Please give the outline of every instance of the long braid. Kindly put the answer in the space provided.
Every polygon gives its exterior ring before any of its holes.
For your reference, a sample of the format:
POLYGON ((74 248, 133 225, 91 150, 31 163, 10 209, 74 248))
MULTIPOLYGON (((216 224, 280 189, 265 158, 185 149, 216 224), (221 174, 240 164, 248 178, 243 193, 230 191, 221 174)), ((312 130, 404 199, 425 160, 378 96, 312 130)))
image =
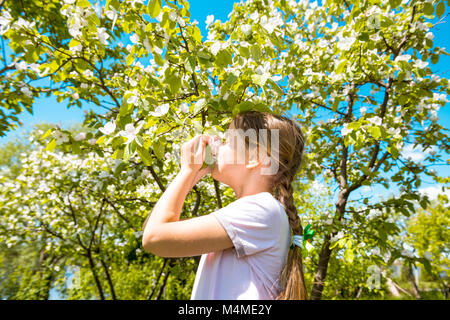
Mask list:
MULTIPOLYGON (((285 159, 280 163, 282 164, 280 172, 274 186, 277 192, 276 197, 284 206, 293 234, 299 235, 303 234, 303 227, 294 202, 293 192, 294 192, 292 183, 301 164, 304 142, 304 136, 299 127, 292 123, 298 134, 296 136, 296 142, 294 147, 294 151, 289 159, 285 159)), ((295 245, 293 249, 289 249, 287 261, 280 275, 283 288, 276 300, 307 300, 308 296, 304 278, 301 247, 300 249, 295 245)))
MULTIPOLYGON (((301 249, 294 245, 294 248, 289 250, 287 261, 285 267, 284 267, 280 276, 283 289, 277 299, 278 300, 284 300, 288 299, 297 300, 304 300, 308 299, 304 278, 303 269, 301 249), (288 275, 294 275, 299 274, 301 279, 297 279, 294 277, 288 275), (303 285, 298 285, 300 281, 303 285)), ((292 180, 293 174, 284 174, 282 177, 278 185, 279 194, 278 199, 283 205, 289 220, 290 225, 294 234, 302 234, 303 230, 300 217, 294 204, 292 180)), ((295 169, 293 167, 290 171, 295 169)))

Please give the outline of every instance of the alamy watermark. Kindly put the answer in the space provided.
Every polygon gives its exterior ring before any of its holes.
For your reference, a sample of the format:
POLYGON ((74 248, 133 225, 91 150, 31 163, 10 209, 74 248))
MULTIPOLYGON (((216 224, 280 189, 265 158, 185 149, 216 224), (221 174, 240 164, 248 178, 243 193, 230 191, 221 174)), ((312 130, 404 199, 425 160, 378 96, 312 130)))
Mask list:
POLYGON ((380 289, 381 287, 381 272, 380 268, 376 265, 372 265, 367 268, 367 271, 370 275, 366 282, 367 287, 371 290, 376 289, 380 289))
MULTIPOLYGON (((258 159, 262 164, 260 171, 261 175, 273 175, 277 173, 279 168, 279 129, 262 129, 257 130, 251 128, 246 130, 240 129, 227 129, 224 134, 213 129, 208 129, 207 133, 202 133, 212 137, 217 136, 226 138, 231 147, 235 153, 234 159, 224 158, 226 164, 246 164, 246 155, 254 154, 257 148, 258 154, 258 159), (267 152, 269 139, 270 141, 270 157, 267 152), (245 147, 248 140, 249 150, 245 147), (259 149, 256 144, 259 140, 259 149), (270 140, 268 137, 270 130, 270 140)), ((179 163, 180 159, 180 146, 189 140, 188 134, 185 131, 181 130, 177 132, 173 132, 173 137, 179 137, 181 141, 180 145, 173 148, 173 153, 169 156, 179 163)), ((216 152, 220 152, 220 148, 222 144, 217 147, 217 150, 213 150, 213 157, 217 156, 216 152)), ((197 164, 199 160, 192 156, 191 159, 192 163, 197 164)), ((194 137, 202 132, 194 132, 194 137)))

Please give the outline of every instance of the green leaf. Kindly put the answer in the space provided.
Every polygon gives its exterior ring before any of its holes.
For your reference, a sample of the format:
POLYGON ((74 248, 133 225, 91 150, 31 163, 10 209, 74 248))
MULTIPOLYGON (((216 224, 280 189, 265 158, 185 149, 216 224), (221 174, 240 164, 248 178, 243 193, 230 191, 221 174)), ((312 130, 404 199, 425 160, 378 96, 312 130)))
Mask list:
POLYGON ((269 77, 268 81, 271 85, 271 86, 279 95, 283 95, 284 94, 283 90, 279 87, 277 83, 270 78, 269 77))
POLYGON ((44 140, 46 138, 52 133, 53 129, 49 129, 41 136, 40 140, 44 140))
POLYGON ((152 163, 152 159, 150 154, 147 149, 144 148, 140 146, 137 146, 137 151, 142 160, 146 166, 150 166, 152 163))
POLYGON ((390 5, 392 9, 394 9, 398 7, 401 3, 401 0, 389 0, 390 5))
POLYGON ((358 39, 359 40, 365 42, 369 41, 369 34, 367 32, 363 32, 359 34, 358 39))
POLYGON ((154 51, 153 56, 155 61, 159 66, 163 66, 164 65, 164 61, 161 55, 155 52, 154 51))
POLYGON ((69 48, 71 48, 77 46, 81 44, 78 40, 74 39, 71 39, 70 43, 69 41, 69 48))
POLYGON ((226 50, 222 50, 217 53, 215 63, 217 66, 225 68, 226 67, 230 64, 232 64, 232 55, 229 50, 225 49, 226 50))
POLYGON ((262 75, 257 74, 253 74, 251 77, 252 81, 256 84, 262 87, 263 87, 268 79, 269 79, 270 75, 267 73, 266 73, 262 75))
POLYGON ((46 151, 50 151, 51 152, 55 149, 56 145, 56 140, 54 139, 52 139, 47 145, 45 149, 46 151))
POLYGON ((101 145, 105 140, 107 137, 108 136, 102 136, 98 138, 96 142, 96 144, 97 144, 101 145))
POLYGON ((173 94, 176 94, 180 88, 181 86, 181 79, 177 76, 175 74, 171 74, 167 80, 168 83, 173 94))
POLYGON ((258 44, 251 46, 250 51, 252 56, 255 61, 259 61, 259 58, 260 60, 262 54, 258 44))
POLYGON ((129 159, 131 155, 130 154, 129 149, 129 145, 125 145, 123 155, 123 161, 127 162, 129 159))
POLYGON ((148 4, 149 12, 151 18, 156 18, 160 13, 162 5, 162 1, 160 0, 150 0, 148 4))
POLYGON ((113 152, 112 159, 123 159, 124 151, 124 149, 122 148, 121 149, 117 149, 114 153, 113 152))
POLYGON ((197 53, 198 57, 202 58, 203 59, 208 60, 212 57, 211 56, 206 50, 202 50, 197 53))
POLYGON ((205 107, 207 103, 205 99, 203 98, 200 99, 196 102, 194 106, 193 113, 195 114, 200 111, 203 107, 205 107))
POLYGON ((349 129, 356 130, 360 128, 361 124, 360 122, 356 121, 354 122, 352 122, 347 125, 348 130, 349 129))
POLYGON ((133 107, 134 106, 127 103, 125 97, 122 102, 122 104, 119 110, 119 116, 121 116, 121 117, 127 114, 133 107))
POLYGON ((425 14, 428 15, 433 15, 434 11, 434 8, 432 3, 428 2, 427 1, 424 5, 424 9, 423 9, 425 14))
POLYGON ((189 56, 185 59, 184 64, 185 68, 188 72, 193 73, 197 64, 196 60, 193 56, 189 56))
POLYGON ((158 158, 162 161, 164 160, 165 146, 160 140, 155 140, 153 143, 152 148, 153 146, 153 151, 158 158))
POLYGON ((81 150, 79 145, 80 144, 76 142, 72 142, 72 152, 76 154, 80 154, 81 150))
POLYGON ((387 146, 387 151, 392 155, 393 159, 397 159, 399 155, 398 149, 394 146, 387 146))
POLYGON ((343 72, 345 67, 346 67, 347 63, 347 60, 343 59, 345 60, 341 61, 336 69, 336 74, 339 74, 343 72))
POLYGON ((239 78, 233 73, 229 73, 231 74, 228 74, 226 82, 229 87, 231 87, 234 82, 235 84, 235 81, 239 78))
POLYGON ((241 56, 247 59, 250 57, 250 49, 249 51, 248 47, 239 46, 239 48, 238 49, 241 56))
POLYGON ((419 258, 421 259, 417 259, 424 265, 426 271, 430 274, 432 273, 431 265, 429 261, 427 260, 429 259, 423 258, 419 258))
POLYGON ((439 55, 437 54, 432 54, 431 59, 432 64, 437 64, 439 61, 439 55))
POLYGON ((127 66, 131 66, 131 64, 135 61, 135 57, 134 54, 129 54, 126 59, 126 62, 127 66))
POLYGON ((441 18, 442 16, 445 12, 445 5, 443 1, 441 1, 436 7, 436 16, 437 14, 438 18, 441 18))
POLYGON ((197 43, 201 43, 202 41, 202 37, 200 29, 196 26, 194 26, 193 30, 192 35, 194 39, 197 43))
POLYGON ((373 138, 378 139, 381 135, 381 131, 379 127, 377 126, 371 126, 373 127, 369 127, 368 130, 370 134, 373 138))
POLYGON ((76 5, 78 6, 76 7, 80 7, 84 8, 87 7, 91 7, 91 5, 89 1, 87 0, 77 0, 76 5))

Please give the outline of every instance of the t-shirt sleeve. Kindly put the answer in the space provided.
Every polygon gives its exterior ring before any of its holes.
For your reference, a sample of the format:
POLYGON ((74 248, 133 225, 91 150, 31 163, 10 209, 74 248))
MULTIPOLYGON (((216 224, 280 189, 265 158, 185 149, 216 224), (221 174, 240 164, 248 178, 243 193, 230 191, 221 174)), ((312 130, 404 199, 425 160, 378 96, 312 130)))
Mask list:
POLYGON ((244 200, 235 202, 210 214, 217 218, 228 234, 234 245, 236 252, 238 258, 251 255, 266 250, 271 247, 275 246, 279 235, 279 215, 278 208, 263 202, 258 203, 256 200, 244 200))

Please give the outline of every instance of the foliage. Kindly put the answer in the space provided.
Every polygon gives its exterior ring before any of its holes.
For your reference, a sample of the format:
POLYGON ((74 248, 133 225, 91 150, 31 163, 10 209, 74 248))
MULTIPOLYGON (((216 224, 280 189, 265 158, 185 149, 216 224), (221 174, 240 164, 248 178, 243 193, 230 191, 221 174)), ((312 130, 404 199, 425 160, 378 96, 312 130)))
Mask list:
MULTIPOLYGON (((365 250, 378 248, 379 252, 370 258, 375 264, 388 265, 402 255, 401 245, 393 240, 402 233, 396 217, 409 217, 420 206, 425 210, 431 201, 417 191, 426 175, 438 183, 446 182, 431 167, 442 162, 441 152, 448 153, 450 145, 446 130, 437 123, 437 112, 446 102, 450 90, 448 80, 432 73, 430 63, 435 64, 446 51, 433 43, 433 14, 441 17, 445 8, 442 1, 346 1, 328 0, 322 2, 254 0, 235 4, 228 21, 208 21, 208 38, 203 38, 196 23, 190 20, 188 1, 174 1, 108 0, 104 7, 93 7, 88 0, 49 1, 44 7, 40 0, 23 0, 26 10, 15 1, 3 2, 0 31, 14 53, 0 74, 3 91, 0 95, 0 133, 9 130, 23 108, 30 109, 34 99, 41 93, 56 95, 58 102, 68 101, 68 107, 93 103, 109 110, 104 114, 87 112, 83 125, 91 130, 75 133, 56 127, 43 132, 39 139, 47 146, 23 158, 23 169, 14 178, 3 172, 1 218, 4 231, 14 235, 5 239, 11 246, 18 240, 29 242, 40 232, 55 233, 45 249, 68 258, 68 265, 81 260, 82 285, 94 297, 112 297, 109 278, 120 273, 128 251, 136 250, 137 233, 142 220, 178 169, 177 158, 181 142, 199 132, 223 133, 230 117, 243 110, 263 110, 281 114, 296 107, 300 112, 293 117, 304 129, 307 136, 304 167, 296 182, 296 190, 306 190, 307 183, 321 178, 338 189, 335 198, 325 200, 324 207, 309 218, 317 232, 314 255, 317 263, 308 271, 313 299, 321 299, 329 264, 334 271, 340 251, 347 264, 365 258, 365 250), (368 196, 354 201, 351 196, 363 186, 400 187, 400 195, 370 203, 368 196), (427 153, 423 163, 406 157, 404 150, 417 146, 427 153), (111 271, 100 264, 103 256, 111 271), (98 268, 106 280, 94 274, 98 268), (42 85, 45 77, 52 85, 42 85), (3 111, 12 109, 12 117, 3 111)), ((233 201, 231 191, 212 188, 210 179, 198 185, 208 191, 200 210, 216 210, 214 203, 233 201)), ((176 274, 167 279, 166 297, 178 297, 176 274)), ((311 209, 296 192, 296 199, 306 213, 311 209)), ((189 206, 183 216, 193 215, 192 199, 187 199, 189 206)), ((137 279, 131 276, 122 278, 131 283, 137 279)), ((368 264, 364 261, 357 267, 362 270, 368 264)))

